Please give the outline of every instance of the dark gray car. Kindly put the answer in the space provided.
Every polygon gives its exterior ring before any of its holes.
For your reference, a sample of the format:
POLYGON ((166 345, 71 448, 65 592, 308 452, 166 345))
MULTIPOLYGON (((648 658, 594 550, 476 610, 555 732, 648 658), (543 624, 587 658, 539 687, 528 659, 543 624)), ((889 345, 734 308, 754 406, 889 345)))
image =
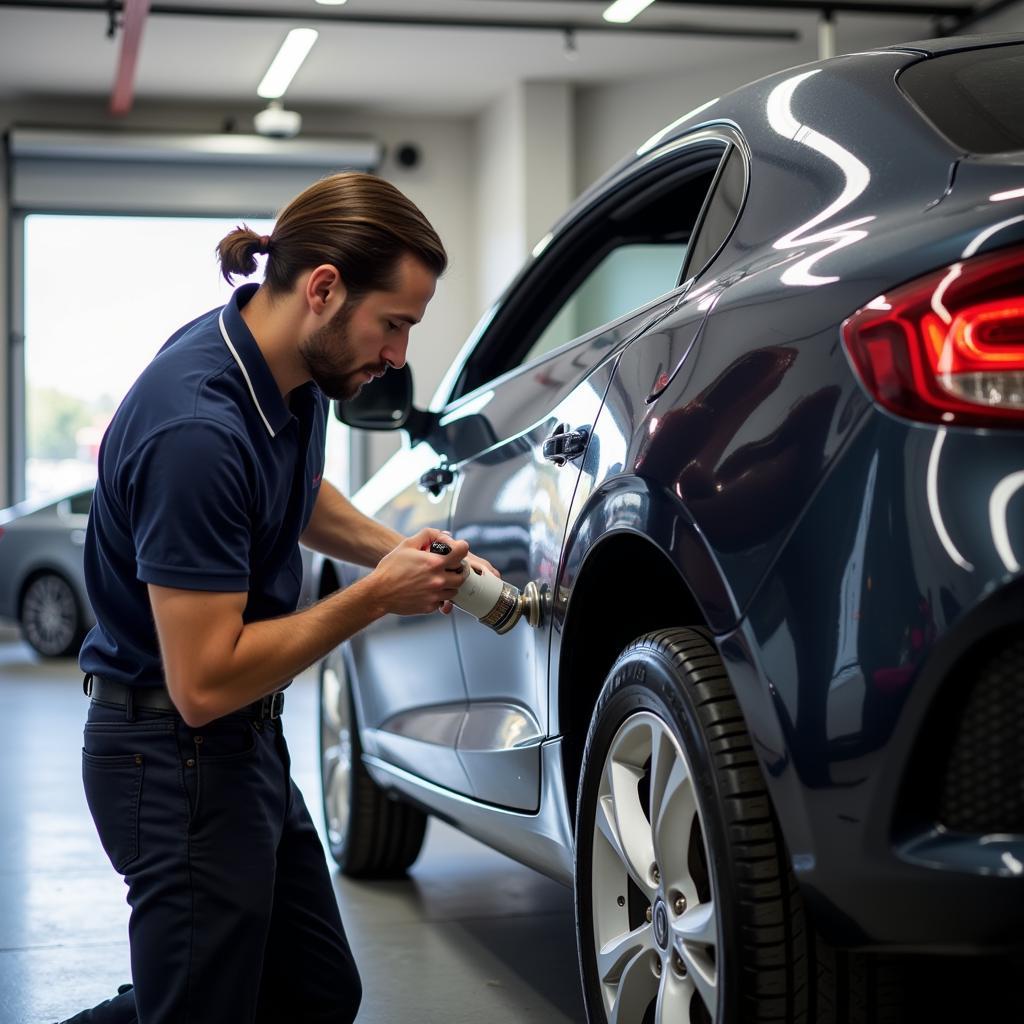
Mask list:
POLYGON ((0 617, 17 621, 27 642, 42 656, 57 657, 76 654, 84 635, 95 624, 84 581, 82 552, 93 491, 92 487, 43 505, 22 503, 0 511, 0 617))
MULTIPOLYGON (((349 874, 400 873, 418 854, 427 811, 575 888, 581 974, 590 1020, 620 1024, 900 1021, 1024 1018, 987 984, 969 983, 963 962, 907 1005, 906 954, 1018 952, 1024 944, 1024 316, 1024 38, 937 40, 837 58, 771 76, 692 112, 642 146, 571 209, 472 337, 426 411, 412 408, 409 373, 389 374, 341 411, 353 426, 404 426, 409 442, 355 497, 358 505, 408 536, 423 527, 449 528, 521 590, 533 582, 545 599, 540 629, 521 622, 501 637, 465 614, 382 619, 327 659, 321 673, 324 805, 333 854, 349 874)), ((354 570, 323 564, 321 594, 345 584, 354 570)))

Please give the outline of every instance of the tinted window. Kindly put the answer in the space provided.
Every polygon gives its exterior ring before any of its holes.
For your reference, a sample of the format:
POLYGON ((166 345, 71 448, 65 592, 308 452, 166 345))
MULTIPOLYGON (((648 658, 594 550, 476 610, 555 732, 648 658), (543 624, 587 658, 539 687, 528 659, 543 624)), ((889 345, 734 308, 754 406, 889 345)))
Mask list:
POLYGON ((627 185, 591 205, 572 227, 556 236, 540 258, 529 267, 484 330, 451 389, 449 402, 470 392, 502 374, 603 325, 675 288, 685 251, 726 146, 715 138, 693 148, 677 161, 648 168, 627 185))
POLYGON ((906 70, 898 79, 902 89, 938 130, 959 148, 972 153, 996 153, 1024 149, 1024 45, 981 49, 947 55, 919 62, 906 70))
POLYGON ((93 489, 71 496, 69 503, 71 513, 77 515, 86 515, 89 513, 93 496, 93 489))
POLYGON ((696 233, 684 273, 684 279, 700 272, 714 256, 730 234, 738 216, 744 193, 746 176, 743 158, 737 148, 733 146, 716 181, 696 233))
POLYGON ((527 353, 523 362, 528 362, 637 308, 675 287, 686 251, 685 244, 632 244, 622 246, 607 255, 574 292, 527 353))

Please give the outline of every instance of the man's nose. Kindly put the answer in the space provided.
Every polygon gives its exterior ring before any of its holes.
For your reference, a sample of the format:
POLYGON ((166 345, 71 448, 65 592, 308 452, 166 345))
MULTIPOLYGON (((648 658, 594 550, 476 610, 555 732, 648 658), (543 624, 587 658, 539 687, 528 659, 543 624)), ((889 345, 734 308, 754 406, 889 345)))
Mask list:
POLYGON ((398 369, 405 366, 408 343, 407 341, 389 343, 382 351, 381 355, 383 360, 392 368, 398 369))

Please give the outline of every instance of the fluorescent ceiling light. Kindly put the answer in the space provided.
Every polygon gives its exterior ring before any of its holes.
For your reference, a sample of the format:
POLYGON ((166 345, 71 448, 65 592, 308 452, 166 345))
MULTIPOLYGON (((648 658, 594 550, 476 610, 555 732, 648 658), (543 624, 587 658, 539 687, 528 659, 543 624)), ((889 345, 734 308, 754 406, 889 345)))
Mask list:
POLYGON ((653 3, 653 0, 615 0, 603 13, 604 20, 615 23, 627 23, 633 20, 636 16, 653 3))
POLYGON ((347 0, 315 0, 319 4, 328 6, 337 5, 341 5, 347 2, 347 0))
POLYGON ((259 85, 256 93, 263 99, 280 99, 288 88, 294 76, 302 64, 318 37, 317 29, 301 28, 290 31, 259 85))

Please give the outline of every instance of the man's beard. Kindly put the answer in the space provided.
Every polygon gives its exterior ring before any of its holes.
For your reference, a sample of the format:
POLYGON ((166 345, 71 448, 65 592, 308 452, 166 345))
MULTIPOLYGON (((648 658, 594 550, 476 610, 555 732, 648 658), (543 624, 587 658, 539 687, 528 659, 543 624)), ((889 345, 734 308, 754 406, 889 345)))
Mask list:
POLYGON ((348 327, 357 304, 346 302, 330 322, 310 335, 300 346, 299 350, 315 383, 328 398, 347 400, 356 396, 365 382, 362 378, 365 374, 380 372, 387 367, 373 366, 358 367, 351 351, 348 327))

